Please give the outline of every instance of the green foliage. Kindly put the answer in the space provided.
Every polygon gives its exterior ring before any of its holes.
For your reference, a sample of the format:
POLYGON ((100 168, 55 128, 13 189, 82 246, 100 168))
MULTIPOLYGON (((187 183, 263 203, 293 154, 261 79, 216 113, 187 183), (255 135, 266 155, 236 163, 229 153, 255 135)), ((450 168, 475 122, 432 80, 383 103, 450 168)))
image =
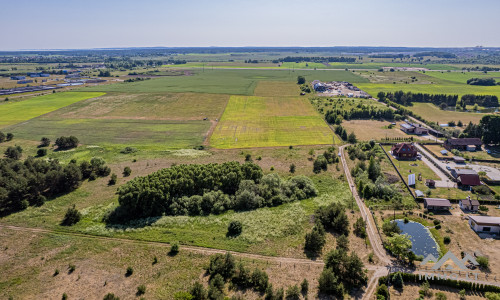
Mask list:
POLYGON ((420 287, 419 294, 424 297, 432 297, 432 291, 430 290, 430 286, 429 282, 425 281, 425 283, 424 281, 420 287))
POLYGON ((309 284, 307 280, 308 279, 304 279, 301 284, 301 292, 303 295, 307 295, 307 294, 309 290, 309 284))
POLYGON ((170 250, 168 254, 171 256, 174 256, 178 254, 179 252, 179 244, 177 243, 173 243, 171 246, 170 250))
POLYGON ((400 234, 402 231, 399 227, 396 222, 391 222, 390 220, 386 220, 383 224, 382 227, 384 234, 390 237, 391 237, 395 234, 400 234))
POLYGON ((404 287, 404 282, 402 276, 400 272, 397 272, 392 275, 391 281, 393 285, 396 289, 403 289, 404 287))
POLYGON ((324 268, 322 272, 318 281, 319 284, 318 287, 320 293, 328 295, 332 295, 342 299, 344 292, 344 288, 343 283, 340 282, 338 278, 333 271, 329 268, 324 268))
POLYGON ((232 221, 231 221, 228 227, 227 236, 234 237, 240 235, 242 231, 242 223, 239 221, 234 220, 232 221))
POLYGON ((196 300, 207 300, 207 292, 204 287, 201 283, 197 281, 197 282, 194 283, 190 290, 190 294, 194 297, 191 299, 196 300))
POLYGON ((59 270, 57 269, 56 269, 53 274, 53 276, 57 276, 59 274, 59 270))
POLYGON ((371 251, 368 255, 368 262, 373 263, 374 261, 374 253, 372 252, 371 251))
POLYGON ((435 299, 438 300, 445 300, 447 299, 446 295, 442 292, 437 292, 435 295, 435 299))
POLYGON ((146 286, 144 285, 140 285, 137 287, 137 291, 136 295, 140 296, 141 295, 145 294, 146 292, 146 286))
POLYGON ((306 80, 304 76, 298 76, 297 79, 297 84, 303 84, 307 81, 306 80))
POLYGON ((6 158, 15 159, 13 160, 18 160, 21 158, 23 150, 20 146, 10 146, 5 150, 4 154, 6 158))
POLYGON ((316 173, 320 173, 323 169, 323 171, 327 171, 328 166, 328 162, 324 155, 318 155, 316 159, 313 164, 313 172, 316 173))
POLYGON ((128 277, 132 275, 134 271, 132 267, 128 266, 126 270, 125 276, 128 277))
POLYGON ((345 251, 346 253, 349 249, 349 242, 348 238, 344 235, 341 235, 337 238, 336 243, 337 244, 336 247, 337 249, 341 249, 345 251))
POLYGON ((342 248, 338 248, 328 253, 325 259, 325 269, 331 269, 334 274, 338 277, 339 282, 342 282, 345 287, 350 289, 353 288, 357 288, 367 283, 367 277, 366 273, 364 269, 364 265, 361 260, 356 253, 352 252, 349 256, 346 250, 342 248))
POLYGON ((42 157, 47 155, 47 149, 38 149, 37 151, 37 155, 38 157, 42 157))
POLYGON ((181 165, 161 170, 144 177, 136 177, 118 189, 120 209, 126 216, 138 218, 164 214, 169 215, 206 215, 211 213, 218 214, 230 209, 245 210, 268 206, 274 206, 293 201, 306 199, 317 195, 317 191, 310 179, 304 176, 297 176, 285 181, 276 174, 270 174, 263 176, 262 168, 250 162, 243 164, 236 162, 229 162, 221 164, 191 165, 181 165))
POLYGON ((486 292, 485 295, 485 297, 489 300, 500 300, 500 293, 486 292))
POLYGON ((15 136, 11 133, 7 133, 6 136, 6 141, 11 141, 14 137, 15 136))
POLYGON ((61 299, 63 300, 67 300, 68 298, 67 294, 65 293, 64 292, 61 299))
POLYGON ((236 269, 235 261, 232 255, 229 252, 224 255, 220 254, 216 254, 210 258, 210 263, 207 269, 207 273, 209 274, 211 278, 217 274, 219 274, 226 280, 231 279, 235 273, 236 269))
POLYGON ((348 236, 349 232, 349 223, 348 218, 345 212, 345 207, 338 203, 333 203, 325 207, 321 207, 317 210, 315 214, 316 218, 320 221, 326 230, 331 230, 339 234, 348 236))
POLYGON ((389 295, 389 291, 386 285, 384 284, 382 284, 377 287, 376 292, 377 297, 380 296, 384 297, 382 298, 385 299, 389 299, 390 293, 389 295))
POLYGON ((123 171, 123 176, 126 177, 130 176, 130 175, 132 171, 130 167, 126 166, 123 171))
POLYGON ((110 179, 108 183, 108 185, 115 185, 117 181, 117 175, 114 173, 113 173, 110 178, 110 179))
POLYGON ((5 142, 6 138, 6 136, 1 130, 0 132, 0 143, 5 142))
POLYGON ((471 85, 488 86, 495 86, 496 84, 496 82, 494 78, 471 78, 467 80, 467 84, 471 85))
POLYGON ((292 163, 289 168, 289 172, 293 174, 294 173, 295 173, 296 168, 295 164, 292 163))
POLYGON ((128 147, 125 147, 122 151, 121 149, 120 153, 125 154, 129 154, 134 153, 138 151, 136 148, 130 147, 126 146, 128 147))
POLYGON ((288 288, 286 292, 286 300, 300 300, 301 296, 299 288, 297 285, 293 285, 288 288))
POLYGON ((252 272, 251 278, 254 288, 258 291, 262 293, 264 293, 266 290, 269 284, 269 279, 267 273, 257 268, 252 272))
POLYGON ((363 219, 362 217, 359 217, 353 225, 353 231, 355 235, 361 238, 365 238, 366 236, 366 223, 363 219))
POLYGON ((316 222, 316 223, 311 232, 305 235, 305 242, 304 249, 306 253, 311 256, 316 256, 320 254, 324 245, 326 242, 326 234, 323 226, 320 222, 316 222))
POLYGON ((451 242, 451 238, 449 236, 445 236, 443 239, 443 241, 445 244, 449 244, 451 242))
POLYGON ((487 270, 489 267, 489 259, 486 257, 482 256, 478 256, 476 259, 476 260, 481 268, 487 270))
POLYGON ((61 225, 66 226, 71 226, 79 222, 81 218, 81 214, 76 208, 74 204, 73 205, 73 206, 69 208, 68 208, 62 221, 61 220, 61 225))
POLYGON ((105 295, 103 299, 104 300, 120 300, 120 299, 117 295, 116 297, 113 293, 109 293, 105 295))
POLYGON ((459 296, 460 300, 465 300, 466 298, 466 291, 467 290, 463 289, 459 291, 459 296))
POLYGON ((57 138, 55 142, 56 147, 57 146, 59 150, 65 150, 78 147, 79 141, 75 136, 60 136, 62 137, 57 138))
POLYGON ((354 132, 352 132, 348 135, 347 140, 348 141, 346 142, 351 143, 353 144, 357 142, 357 138, 354 132))
POLYGON ((395 234, 391 237, 388 237, 387 242, 387 246, 390 251, 399 258, 403 258, 408 256, 409 253, 412 246, 412 243, 408 236, 409 235, 403 234, 404 235, 399 234, 395 234))
POLYGON ((76 266, 73 264, 69 264, 68 267, 68 273, 72 273, 76 270, 76 266))

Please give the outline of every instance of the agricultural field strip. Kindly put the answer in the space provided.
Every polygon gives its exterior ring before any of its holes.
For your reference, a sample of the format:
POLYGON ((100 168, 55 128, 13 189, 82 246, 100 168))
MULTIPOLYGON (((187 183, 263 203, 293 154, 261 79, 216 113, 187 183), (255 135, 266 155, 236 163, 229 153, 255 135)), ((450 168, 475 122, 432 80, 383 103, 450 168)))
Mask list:
POLYGON ((62 93, 58 93, 36 97, 18 102, 0 104, 0 128, 15 124, 35 118, 80 101, 92 98, 103 96, 106 93, 98 92, 83 93, 81 92, 66 92, 62 93))

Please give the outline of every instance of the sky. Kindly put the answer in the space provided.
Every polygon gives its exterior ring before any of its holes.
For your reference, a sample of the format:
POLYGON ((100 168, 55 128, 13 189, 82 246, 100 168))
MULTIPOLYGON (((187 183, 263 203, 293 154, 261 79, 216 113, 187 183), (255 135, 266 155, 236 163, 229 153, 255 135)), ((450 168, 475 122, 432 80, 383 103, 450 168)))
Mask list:
POLYGON ((47 49, 75 49, 128 47, 259 46, 396 46, 427 47, 500 46, 500 23, 497 18, 500 11, 500 1, 494 0, 343 0, 301 0, 210 0, 99 0, 76 1, 48 0, 2 1, 0 13, 0 50, 47 49))

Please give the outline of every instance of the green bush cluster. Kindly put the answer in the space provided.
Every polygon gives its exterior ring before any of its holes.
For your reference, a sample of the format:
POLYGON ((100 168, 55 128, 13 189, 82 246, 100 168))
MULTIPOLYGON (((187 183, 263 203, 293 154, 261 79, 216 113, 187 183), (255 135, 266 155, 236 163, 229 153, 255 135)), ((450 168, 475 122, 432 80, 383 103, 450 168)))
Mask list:
POLYGON ((268 206, 274 206, 293 201, 305 199, 317 195, 317 191, 310 179, 304 176, 297 176, 285 181, 276 174, 263 175, 262 169, 257 165, 250 162, 242 164, 233 161, 221 164, 191 165, 180 165, 158 171, 147 176, 135 178, 118 189, 118 200, 125 216, 144 217, 162 215, 199 215, 218 214, 229 209, 248 210, 268 206))

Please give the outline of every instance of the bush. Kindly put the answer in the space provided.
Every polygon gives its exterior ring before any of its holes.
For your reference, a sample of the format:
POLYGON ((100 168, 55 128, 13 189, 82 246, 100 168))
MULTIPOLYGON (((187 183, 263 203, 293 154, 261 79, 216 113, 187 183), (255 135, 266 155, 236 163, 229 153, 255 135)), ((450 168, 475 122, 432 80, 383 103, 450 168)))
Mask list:
POLYGON ((433 221, 434 226, 435 225, 439 225, 440 223, 440 221, 436 219, 434 220, 433 221))
POLYGON ((372 252, 368 254, 368 262, 373 263, 374 261, 374 253, 372 252))
POLYGON ((6 141, 11 141, 14 137, 15 136, 11 133, 7 133, 6 137, 6 141))
POLYGON ((139 285, 137 288, 137 293, 135 293, 139 296, 142 295, 146 293, 146 286, 144 285, 139 285))
POLYGON ((339 234, 348 236, 349 232, 349 223, 347 215, 345 213, 345 207, 338 203, 333 203, 325 207, 321 207, 317 210, 315 214, 316 218, 320 221, 326 230, 332 230, 339 234))
POLYGON ((327 171, 328 166, 328 162, 326 158, 322 155, 318 155, 316 159, 313 164, 313 172, 315 173, 319 173, 322 171, 320 170, 327 171))
POLYGON ((123 154, 128 154, 137 152, 137 149, 135 148, 129 147, 125 147, 124 149, 119 152, 123 154))
POLYGON ((391 279, 391 281, 392 283, 396 289, 403 289, 404 287, 404 282, 402 276, 400 272, 395 272, 391 279))
POLYGON ((116 297, 113 293, 109 293, 105 295, 103 299, 104 300, 120 300, 120 299, 117 295, 116 297))
POLYGON ((445 236, 443 239, 443 241, 445 244, 449 244, 451 242, 451 238, 449 236, 445 236))
POLYGON ((289 172, 293 174, 294 173, 295 173, 296 166, 294 166, 296 165, 292 163, 289 168, 289 172))
POLYGON ((342 283, 338 279, 334 273, 330 268, 325 268, 322 272, 318 281, 319 285, 318 286, 319 292, 327 295, 331 295, 336 296, 340 298, 344 295, 344 287, 342 283))
POLYGON ((209 265, 207 269, 207 273, 209 274, 211 278, 217 274, 220 274, 225 280, 229 280, 235 274, 236 268, 234 258, 229 252, 224 255, 218 254, 211 256, 209 265))
POLYGON ((288 288, 286 292, 286 300, 300 300, 300 291, 298 286, 297 285, 293 285, 288 288))
POLYGON ((323 247, 326 241, 325 232, 323 225, 319 222, 317 222, 310 233, 307 233, 305 237, 305 241, 304 250, 312 256, 316 256, 321 253, 323 247))
POLYGON ((47 155, 47 149, 38 149, 37 151, 37 155, 38 157, 42 157, 47 155))
POLYGON ((56 269, 53 274, 53 276, 57 276, 59 274, 59 270, 57 269, 56 269))
POLYGON ((377 300, 378 298, 378 296, 382 296, 384 300, 385 299, 389 299, 389 291, 386 285, 384 284, 382 284, 378 286, 376 290, 377 300))
POLYGON ((486 299, 491 300, 500 300, 500 293, 486 292, 485 295, 486 299))
POLYGON ((441 225, 441 224, 439 224, 435 226, 435 229, 439 230, 439 228, 440 230, 442 226, 441 225))
POLYGON ((179 252, 179 247, 178 243, 173 243, 171 246, 169 253, 170 256, 174 256, 178 254, 179 252))
POLYGON ((422 283, 422 285, 420 287, 419 294, 423 296, 424 297, 432 297, 432 291, 430 290, 430 286, 429 282, 425 281, 427 282, 422 283))
POLYGON ((128 277, 132 275, 134 271, 132 267, 128 266, 130 267, 127 267, 126 271, 125 276, 128 277))
POLYGON ((126 177, 130 176, 130 175, 132 171, 130 167, 126 166, 123 171, 123 176, 126 177))
POLYGON ((239 221, 238 221, 234 220, 236 221, 231 221, 228 227, 227 233, 226 236, 230 237, 234 237, 240 235, 242 231, 242 223, 239 221))
POLYGON ((396 222, 392 222, 388 220, 384 222, 382 227, 384 234, 390 237, 394 235, 395 234, 399 234, 402 232, 396 222))
POLYGON ((117 181, 117 176, 114 172, 111 176, 110 181, 109 179, 108 185, 115 185, 117 181))
POLYGON ((57 138, 55 142, 55 144, 58 148, 60 150, 64 150, 68 149, 75 148, 78 146, 79 142, 78 138, 77 138, 74 136, 65 137, 67 136, 62 136, 58 138, 57 138))
POLYGON ((486 257, 482 256, 478 256, 476 259, 476 260, 481 268, 487 270, 489 267, 489 259, 486 257))
POLYGON ((72 273, 76 270, 76 266, 73 264, 69 264, 68 267, 68 273, 72 273))
POLYGON ((193 297, 194 300, 203 300, 207 299, 207 292, 204 287, 200 282, 195 282, 191 289, 190 288, 190 293, 193 297))
POLYGON ((306 80, 304 76, 298 76, 297 79, 297 84, 303 84, 307 81, 306 80))
POLYGON ((267 273, 257 268, 252 272, 251 279, 255 289, 260 292, 263 293, 265 292, 269 284, 269 281, 267 273))
POLYGON ((74 204, 72 207, 68 208, 64 217, 61 223, 61 225, 66 226, 71 226, 79 222, 81 218, 81 214, 76 208, 74 204))
POLYGON ((437 292, 435 295, 435 299, 438 300, 445 300, 447 299, 446 295, 442 292, 437 292))
POLYGON ((409 220, 406 216, 404 219, 404 223, 406 224, 409 223, 409 220))
POLYGON ((67 300, 68 298, 67 294, 65 293, 64 292, 61 299, 63 300, 67 300))
POLYGON ((356 221, 353 226, 354 227, 353 231, 355 235, 361 238, 365 238, 366 236, 366 223, 361 216, 356 221))
POLYGON ((23 150, 20 146, 9 146, 5 151, 4 153, 5 157, 16 160, 18 160, 21 158, 23 150))
POLYGON ((309 290, 309 285, 307 279, 304 279, 301 284, 301 292, 303 295, 307 295, 307 294, 309 290))

